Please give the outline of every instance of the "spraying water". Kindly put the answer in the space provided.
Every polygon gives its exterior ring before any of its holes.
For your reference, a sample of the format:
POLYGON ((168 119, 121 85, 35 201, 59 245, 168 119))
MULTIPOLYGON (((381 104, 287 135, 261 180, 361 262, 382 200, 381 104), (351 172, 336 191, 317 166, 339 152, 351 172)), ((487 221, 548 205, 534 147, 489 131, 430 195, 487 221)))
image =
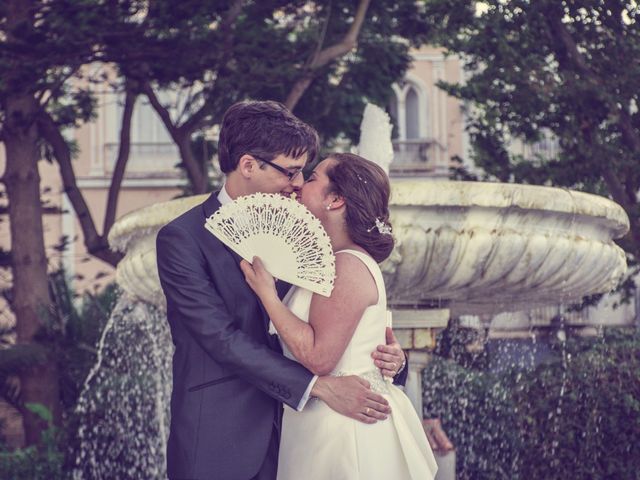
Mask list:
POLYGON ((80 417, 79 436, 79 451, 74 454, 75 461, 73 476, 74 480, 89 479, 139 478, 143 479, 166 478, 166 463, 165 452, 169 422, 169 401, 171 390, 171 360, 173 351, 168 324, 163 312, 147 303, 135 300, 123 293, 120 298, 104 330, 99 343, 97 361, 87 378, 78 403, 76 414, 80 417))

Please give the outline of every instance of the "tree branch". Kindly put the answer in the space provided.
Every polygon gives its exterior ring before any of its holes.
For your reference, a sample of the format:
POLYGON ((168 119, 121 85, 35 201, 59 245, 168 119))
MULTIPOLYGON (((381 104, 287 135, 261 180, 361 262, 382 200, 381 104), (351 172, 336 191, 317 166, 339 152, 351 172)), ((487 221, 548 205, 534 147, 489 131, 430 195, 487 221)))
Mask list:
MULTIPOLYGON (((546 16, 550 29, 556 40, 555 44, 562 47, 561 51, 557 51, 559 57, 565 57, 569 62, 573 63, 580 73, 592 81, 597 80, 593 74, 583 56, 579 51, 573 38, 562 21, 562 15, 556 14, 546 16)), ((596 85, 600 84, 598 81, 596 85)))
POLYGON ((182 162, 187 173, 188 179, 193 187, 194 193, 204 193, 205 188, 201 185, 206 185, 206 172, 203 172, 198 164, 190 153, 190 147, 189 143, 191 132, 184 129, 176 127, 173 123, 168 109, 162 105, 149 83, 145 83, 142 87, 143 93, 148 97, 151 104, 154 109, 158 114, 163 122, 174 142, 178 146, 182 162))
POLYGON ((623 137, 628 145, 636 152, 637 156, 640 156, 640 136, 637 129, 633 126, 631 118, 629 114, 626 110, 616 106, 618 111, 617 122, 623 137))
POLYGON ((205 118, 208 112, 208 107, 206 98, 206 94, 205 97, 204 104, 194 113, 179 127, 177 129, 181 135, 190 134, 197 129, 205 118))
POLYGON ((363 25, 370 2, 370 0, 360 0, 351 26, 340 42, 324 49, 316 52, 301 76, 293 86, 284 104, 291 110, 293 110, 315 77, 318 70, 334 60, 345 55, 356 47, 359 34, 363 25))
POLYGON ((73 66, 70 70, 66 75, 61 75, 61 77, 48 88, 43 88, 40 92, 36 94, 36 99, 43 110, 52 99, 57 98, 67 80, 73 76, 78 70, 79 66, 73 66), (49 95, 45 97, 49 92, 49 95))
POLYGON ((108 196, 103 228, 103 235, 107 235, 115 221, 119 194, 130 152, 131 136, 131 122, 137 94, 128 87, 126 87, 125 102, 121 126, 119 150, 110 185, 108 196))
POLYGON ((327 14, 321 32, 319 36, 315 51, 310 57, 306 65, 305 66, 310 65, 315 57, 319 55, 322 49, 326 36, 330 22, 333 2, 329 1, 327 8, 327 14))
MULTIPOLYGON (((602 80, 590 67, 584 56, 579 50, 573 38, 563 22, 561 15, 547 15, 547 19, 552 35, 556 41, 551 41, 555 46, 559 62, 564 63, 569 63, 582 75, 585 80, 598 89, 606 91, 606 86, 602 80)), ((629 216, 630 220, 630 235, 635 256, 640 258, 640 227, 637 216, 632 215, 637 205, 636 195, 629 195, 628 186, 614 170, 609 162, 604 162, 600 171, 610 193, 614 200, 622 206, 629 216)), ((627 111, 616 103, 605 97, 604 101, 609 110, 609 116, 618 127, 623 140, 634 153, 636 157, 640 157, 640 135, 632 124, 631 119, 627 111)), ((585 142, 593 145, 591 139, 593 131, 585 136, 585 142)))
MULTIPOLYGON (((221 30, 223 34, 223 40, 222 44, 223 48, 223 60, 225 56, 229 56, 233 47, 233 43, 235 32, 235 23, 244 5, 244 0, 235 0, 229 9, 221 26, 221 30)), ((224 65, 226 62, 222 62, 224 65)))
MULTIPOLYGON (((632 213, 634 211, 635 197, 629 196, 625 184, 611 166, 610 162, 602 162, 599 170, 602 177, 612 198, 615 202, 619 203, 629 216, 630 222, 630 230, 628 237, 633 248, 633 252, 636 257, 640 259, 640 225, 638 225, 637 216, 633 216, 632 213)), ((593 127, 582 130, 582 135, 584 142, 588 147, 588 150, 598 156, 599 147, 594 143, 593 138, 595 133, 593 127)))
POLYGON ((38 126, 43 137, 52 147, 57 160, 65 191, 75 211, 83 232, 85 246, 90 254, 114 267, 123 256, 110 250, 106 238, 98 234, 92 217, 83 195, 77 185, 69 148, 53 119, 48 112, 41 110, 38 119, 38 126))
MULTIPOLYGON (((563 49, 560 53, 559 58, 564 53, 568 61, 573 64, 580 74, 595 87, 607 91, 603 82, 594 71, 590 68, 588 63, 577 47, 576 43, 564 24, 560 16, 552 15, 547 16, 552 33, 555 32, 556 39, 559 40, 563 49)), ((633 149, 640 156, 640 135, 637 130, 633 127, 628 113, 615 102, 605 98, 606 103, 609 108, 612 117, 619 128, 623 138, 629 147, 633 149)))
POLYGON ((148 82, 144 82, 141 89, 143 93, 147 96, 152 106, 160 118, 168 132, 173 138, 177 130, 177 126, 172 122, 170 114, 169 109, 162 105, 150 84, 148 82))
MULTIPOLYGON (((244 0, 235 0, 229 9, 220 27, 222 34, 222 54, 218 63, 218 77, 226 71, 226 66, 232 57, 235 32, 235 23, 238 17, 241 12, 245 2, 244 0)), ((183 134, 191 134, 196 130, 207 115, 208 107, 205 94, 205 101, 201 108, 199 109, 179 127, 183 134)), ((209 95, 213 90, 212 86, 208 87, 209 95)))
POLYGON ((184 104, 180 112, 177 117, 176 124, 179 124, 182 120, 188 113, 191 107, 194 102, 194 97, 202 93, 203 91, 193 92, 194 86, 193 84, 189 87, 184 104))

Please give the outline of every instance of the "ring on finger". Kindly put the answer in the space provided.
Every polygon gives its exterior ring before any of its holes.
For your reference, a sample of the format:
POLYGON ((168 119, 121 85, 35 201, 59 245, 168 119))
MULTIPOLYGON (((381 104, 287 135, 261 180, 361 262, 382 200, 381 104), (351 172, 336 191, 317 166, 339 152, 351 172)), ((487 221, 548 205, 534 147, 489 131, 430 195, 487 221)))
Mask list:
POLYGON ((370 408, 369 407, 365 407, 365 412, 363 413, 367 416, 369 416, 370 412, 370 408))

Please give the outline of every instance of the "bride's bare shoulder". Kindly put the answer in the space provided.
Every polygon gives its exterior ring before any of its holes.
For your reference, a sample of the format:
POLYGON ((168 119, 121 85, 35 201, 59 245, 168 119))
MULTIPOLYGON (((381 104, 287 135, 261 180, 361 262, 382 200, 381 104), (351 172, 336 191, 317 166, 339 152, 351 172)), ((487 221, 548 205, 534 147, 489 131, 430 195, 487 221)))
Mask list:
POLYGON ((378 293, 374 277, 368 267, 360 257, 348 252, 338 252, 336 255, 336 279, 334 283, 334 288, 344 288, 351 292, 351 295, 357 296, 366 299, 368 304, 376 304, 378 293))

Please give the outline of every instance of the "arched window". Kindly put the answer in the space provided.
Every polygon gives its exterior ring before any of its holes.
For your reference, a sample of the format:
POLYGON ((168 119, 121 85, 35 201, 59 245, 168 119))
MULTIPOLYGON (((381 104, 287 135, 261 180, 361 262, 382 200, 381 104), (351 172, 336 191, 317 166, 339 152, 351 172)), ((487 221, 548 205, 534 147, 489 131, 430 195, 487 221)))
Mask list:
POLYGON ((427 116, 426 87, 420 79, 410 77, 393 86, 394 96, 390 99, 388 107, 389 112, 394 121, 393 141, 394 147, 394 161, 391 166, 397 175, 428 169, 427 163, 429 159, 428 150, 430 143, 427 126, 427 116))
POLYGON ((393 87, 394 94, 389 102, 388 108, 390 115, 393 119, 395 124, 394 135, 394 140, 410 140, 428 138, 427 120, 427 113, 426 94, 425 87, 417 82, 405 79, 393 87))
POLYGON ((419 115, 420 108, 418 95, 414 86, 410 84, 406 93, 405 102, 405 117, 406 133, 405 137, 407 140, 412 139, 417 139, 421 138, 420 113, 419 115))

